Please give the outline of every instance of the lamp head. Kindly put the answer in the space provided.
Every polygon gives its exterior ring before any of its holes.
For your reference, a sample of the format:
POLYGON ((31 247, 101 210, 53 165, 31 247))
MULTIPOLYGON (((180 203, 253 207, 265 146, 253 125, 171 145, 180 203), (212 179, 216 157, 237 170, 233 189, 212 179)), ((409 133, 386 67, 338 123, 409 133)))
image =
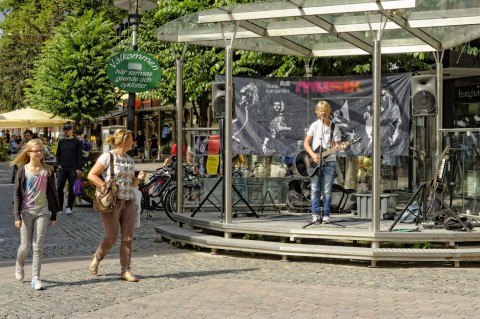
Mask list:
POLYGON ((152 1, 146 0, 118 0, 114 2, 114 5, 119 8, 124 10, 128 10, 129 14, 133 14, 140 15, 149 10, 155 9, 158 7, 157 3, 152 1))

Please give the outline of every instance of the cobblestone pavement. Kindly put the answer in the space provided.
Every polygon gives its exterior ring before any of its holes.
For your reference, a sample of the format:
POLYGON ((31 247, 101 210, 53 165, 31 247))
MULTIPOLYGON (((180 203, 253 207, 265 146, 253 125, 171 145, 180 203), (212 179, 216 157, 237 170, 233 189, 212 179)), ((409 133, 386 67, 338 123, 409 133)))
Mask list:
POLYGON ((102 230, 98 215, 89 207, 76 207, 72 215, 59 214, 57 226, 48 229, 42 275, 46 290, 35 292, 30 289, 30 261, 27 261, 25 281, 21 283, 14 279, 14 260, 19 241, 18 232, 13 226, 11 207, 12 185, 4 182, 7 169, 0 163, 0 199, 3 204, 0 208, 0 318, 253 318, 476 318, 480 313, 480 273, 477 263, 462 263, 462 269, 445 263, 382 263, 379 268, 368 268, 369 262, 311 259, 294 259, 289 262, 281 262, 278 257, 232 253, 212 255, 205 251, 179 247, 160 241, 154 230, 155 225, 171 222, 161 213, 154 213, 150 221, 144 217, 135 237, 132 269, 141 279, 137 284, 119 281, 119 267, 117 246, 100 265, 99 276, 93 277, 87 273, 90 256, 101 238, 102 230))

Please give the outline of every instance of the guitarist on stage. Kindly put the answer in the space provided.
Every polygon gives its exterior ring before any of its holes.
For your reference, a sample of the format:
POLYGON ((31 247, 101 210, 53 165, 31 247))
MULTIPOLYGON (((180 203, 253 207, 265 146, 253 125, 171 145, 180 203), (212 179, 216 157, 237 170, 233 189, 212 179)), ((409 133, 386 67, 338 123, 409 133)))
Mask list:
POLYGON ((311 204, 312 222, 318 222, 329 223, 330 207, 332 196, 332 189, 336 167, 336 153, 331 154, 322 159, 321 152, 339 146, 340 150, 346 148, 339 143, 341 139, 341 133, 338 127, 331 122, 330 116, 332 111, 329 103, 325 101, 319 101, 315 111, 317 118, 315 122, 311 124, 307 132, 304 142, 304 148, 312 158, 319 166, 319 168, 314 175, 310 177, 311 181, 311 204), (323 215, 320 221, 320 196, 323 189, 323 215))

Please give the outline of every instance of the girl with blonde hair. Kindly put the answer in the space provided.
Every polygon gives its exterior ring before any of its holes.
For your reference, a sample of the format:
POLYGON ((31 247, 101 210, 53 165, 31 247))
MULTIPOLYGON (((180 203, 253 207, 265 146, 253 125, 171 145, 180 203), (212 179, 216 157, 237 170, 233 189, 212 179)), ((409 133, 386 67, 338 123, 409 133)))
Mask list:
POLYGON ((88 174, 88 178, 96 187, 102 187, 105 183, 111 179, 110 170, 110 154, 113 154, 114 179, 119 188, 116 203, 113 209, 110 213, 102 213, 101 217, 104 227, 105 235, 94 254, 90 265, 89 270, 92 275, 97 275, 99 263, 107 254, 117 241, 119 229, 121 233, 120 255, 121 273, 121 279, 130 282, 137 282, 138 280, 132 273, 130 267, 134 232, 136 219, 135 196, 133 192, 133 188, 146 178, 146 173, 141 171, 136 178, 135 173, 134 159, 126 153, 132 150, 135 143, 131 131, 123 129, 117 129, 113 135, 109 135, 106 139, 107 143, 114 146, 114 150, 103 154, 99 158, 88 174))
POLYGON ((15 275, 17 280, 22 281, 24 277, 24 263, 29 252, 33 245, 32 272, 32 278, 31 285, 33 290, 42 290, 44 287, 40 279, 40 273, 43 254, 43 244, 48 225, 52 226, 56 224, 56 216, 60 209, 58 197, 56 190, 56 183, 53 168, 44 162, 44 145, 40 139, 32 139, 26 143, 15 159, 10 164, 19 166, 15 179, 13 212, 15 220, 15 227, 20 229, 21 242, 17 253, 15 275))

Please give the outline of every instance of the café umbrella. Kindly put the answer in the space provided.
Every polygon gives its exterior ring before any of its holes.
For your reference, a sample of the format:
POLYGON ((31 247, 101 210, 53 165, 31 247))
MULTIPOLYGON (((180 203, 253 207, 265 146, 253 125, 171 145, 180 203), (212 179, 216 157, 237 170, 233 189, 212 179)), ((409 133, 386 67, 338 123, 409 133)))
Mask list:
POLYGON ((47 112, 35 109, 29 108, 24 108, 0 114, 0 128, 21 128, 44 127, 55 127, 62 126, 68 122, 74 122, 73 120, 60 117, 47 112))

